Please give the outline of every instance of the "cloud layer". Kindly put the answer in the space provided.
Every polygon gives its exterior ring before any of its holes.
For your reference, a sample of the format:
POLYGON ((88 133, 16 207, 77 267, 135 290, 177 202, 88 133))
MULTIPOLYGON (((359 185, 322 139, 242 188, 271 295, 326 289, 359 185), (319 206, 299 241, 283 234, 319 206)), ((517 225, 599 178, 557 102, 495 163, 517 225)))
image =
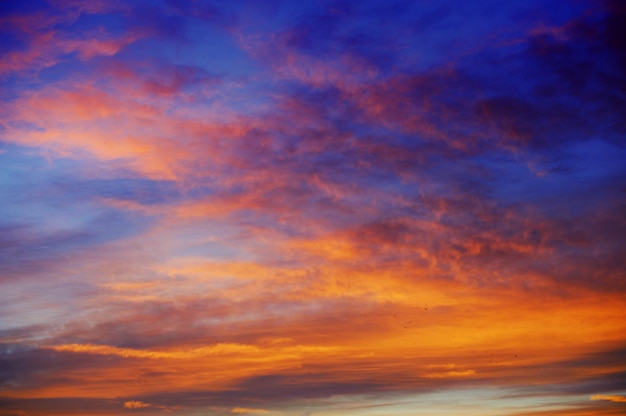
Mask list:
POLYGON ((623 414, 626 362, 624 219, 626 61, 623 23, 626 11, 619 2, 498 2, 483 0, 470 4, 397 2, 237 2, 221 5, 208 2, 108 2, 51 0, 22 5, 10 3, 1 11, 0 197, 0 415, 105 415, 129 413, 331 415, 412 414, 539 415, 623 414))

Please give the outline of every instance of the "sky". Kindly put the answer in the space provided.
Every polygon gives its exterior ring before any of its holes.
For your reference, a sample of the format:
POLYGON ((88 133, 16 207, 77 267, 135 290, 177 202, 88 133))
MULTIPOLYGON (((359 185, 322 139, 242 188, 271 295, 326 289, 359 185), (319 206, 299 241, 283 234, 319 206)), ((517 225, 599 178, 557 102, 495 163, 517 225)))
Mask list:
POLYGON ((624 2, 598 0, 346 1, 6 0, 0 3, 0 416, 106 415, 449 416, 578 416, 626 414, 626 12, 624 2))

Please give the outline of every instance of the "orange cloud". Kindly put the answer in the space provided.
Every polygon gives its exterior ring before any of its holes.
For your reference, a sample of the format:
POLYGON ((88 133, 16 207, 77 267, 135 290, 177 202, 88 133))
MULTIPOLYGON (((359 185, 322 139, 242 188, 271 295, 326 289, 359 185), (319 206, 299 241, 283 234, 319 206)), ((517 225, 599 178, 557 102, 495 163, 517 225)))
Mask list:
POLYGON ((262 409, 248 408, 236 407, 231 410, 231 413, 238 414, 266 414, 270 412, 268 410, 262 409))
POLYGON ((342 349, 337 347, 310 345, 278 345, 262 347, 251 345, 222 343, 210 346, 184 350, 164 351, 156 351, 121 348, 102 345, 72 344, 44 347, 53 351, 83 354, 106 355, 113 355, 125 358, 154 359, 171 359, 194 360, 210 356, 235 357, 240 357, 254 361, 276 361, 293 358, 306 354, 332 354, 342 349))
POLYGON ((139 401, 126 401, 124 404, 124 408, 131 409, 137 409, 151 407, 153 406, 150 404, 139 401))
POLYGON ((184 351, 148 351, 114 347, 102 345, 92 345, 71 344, 67 345, 63 345, 46 347, 55 351, 104 355, 115 355, 126 358, 168 359, 187 359, 213 355, 223 355, 249 353, 258 353, 258 348, 254 346, 235 344, 219 344, 209 347, 205 347, 184 351))
POLYGON ((32 127, 9 127, 7 137, 19 144, 51 151, 66 157, 81 157, 90 156, 102 161, 112 161, 129 168, 144 176, 156 179, 176 179, 190 175, 203 177, 207 173, 204 167, 218 168, 214 175, 228 162, 236 144, 233 140, 244 135, 247 130, 245 125, 176 119, 167 115, 167 107, 140 96, 117 95, 94 86, 85 85, 62 88, 53 87, 28 95, 4 110, 15 125, 32 127))
POLYGON ((595 401, 608 401, 618 403, 626 403, 626 396, 615 395, 611 395, 595 394, 590 397, 590 400, 595 401))

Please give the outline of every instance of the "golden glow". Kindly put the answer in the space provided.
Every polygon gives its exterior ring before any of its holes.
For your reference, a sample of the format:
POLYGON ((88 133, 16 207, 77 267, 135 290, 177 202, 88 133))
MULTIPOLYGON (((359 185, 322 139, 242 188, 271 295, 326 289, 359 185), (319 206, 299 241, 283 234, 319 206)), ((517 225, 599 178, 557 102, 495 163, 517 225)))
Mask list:
POLYGON ((625 396, 615 395, 609 395, 595 394, 590 397, 590 400, 595 401, 608 401, 618 403, 626 403, 626 398, 625 396))

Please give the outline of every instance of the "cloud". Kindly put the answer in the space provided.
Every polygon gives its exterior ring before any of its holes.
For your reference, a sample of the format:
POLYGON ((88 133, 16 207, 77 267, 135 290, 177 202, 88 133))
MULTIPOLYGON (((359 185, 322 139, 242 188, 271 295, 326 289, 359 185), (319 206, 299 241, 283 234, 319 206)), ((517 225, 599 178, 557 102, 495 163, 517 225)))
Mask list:
POLYGON ((137 40, 138 36, 134 34, 128 34, 124 36, 115 36, 102 31, 95 31, 81 37, 73 37, 55 29, 55 25, 67 25, 72 17, 54 13, 49 15, 40 14, 29 16, 16 16, 6 17, 0 24, 21 30, 27 48, 12 50, 5 54, 0 65, 0 76, 5 77, 12 75, 22 77, 54 66, 68 60, 67 55, 75 54, 80 60, 85 61, 102 56, 112 56, 116 54, 122 49, 137 40))
POLYGON ((187 166, 211 161, 211 142, 207 140, 224 140, 242 135, 246 127, 234 124, 181 121, 162 116, 165 109, 132 97, 119 97, 97 87, 75 85, 64 88, 51 88, 25 98, 10 111, 14 125, 31 126, 24 128, 11 127, 5 134, 8 139, 27 146, 48 149, 59 156, 72 157, 92 156, 101 161, 114 161, 149 178, 173 180, 189 171, 187 166), (54 105, 59 101, 64 101, 64 106, 54 105), (181 142, 187 142, 188 147, 180 146, 181 142), (203 159, 196 160, 201 154, 203 159))
POLYGON ((109 60, 99 64, 98 68, 104 76, 108 76, 115 80, 117 87, 126 92, 138 96, 142 95, 150 97, 173 97, 187 94, 191 97, 194 92, 211 87, 216 87, 220 82, 219 76, 211 74, 203 67, 195 65, 172 64, 166 61, 147 62, 143 61, 130 62, 119 60, 109 60))
POLYGON ((264 8, 167 2, 146 7, 71 0, 32 12, 15 12, 0 21, 8 45, 3 75, 11 84, 1 104, 0 233, 2 275, 0 311, 2 407, 45 415, 46 408, 107 414, 188 406, 180 412, 300 414, 309 405, 318 413, 366 408, 406 394, 408 403, 423 402, 435 391, 450 395, 444 402, 467 402, 453 391, 494 392, 492 402, 510 410, 541 396, 586 412, 611 405, 604 400, 578 400, 601 391, 622 391, 624 257, 622 108, 623 56, 619 22, 623 9, 612 3, 577 6, 479 2, 471 6, 362 3, 272 4, 264 8))
POLYGON ((69 344, 71 345, 62 345, 46 347, 55 351, 63 352, 81 353, 103 355, 115 355, 126 358, 146 358, 150 359, 169 358, 178 358, 182 359, 189 358, 197 358, 212 355, 223 355, 254 352, 258 350, 253 346, 234 344, 221 344, 211 347, 205 347, 188 351, 176 351, 172 352, 164 351, 146 351, 124 348, 120 348, 102 345, 69 344))
POLYGON ((590 400, 595 401, 608 401, 618 403, 626 403, 626 396, 614 395, 593 394, 590 398, 590 400))
POLYGON ((124 402, 124 408, 131 409, 137 409, 151 407, 153 406, 150 404, 139 401, 128 401, 124 402))
POLYGON ((266 414, 270 412, 268 410, 262 409, 248 408, 236 407, 231 410, 231 413, 238 414, 266 414))

